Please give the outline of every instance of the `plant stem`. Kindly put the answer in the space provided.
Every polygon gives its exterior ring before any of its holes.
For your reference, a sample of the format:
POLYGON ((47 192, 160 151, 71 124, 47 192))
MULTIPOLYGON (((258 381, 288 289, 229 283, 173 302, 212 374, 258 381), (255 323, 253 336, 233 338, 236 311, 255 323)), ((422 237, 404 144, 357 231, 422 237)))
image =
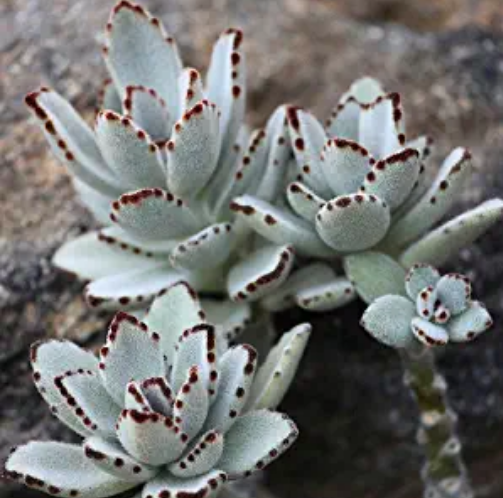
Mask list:
POLYGON ((461 455, 461 444, 456 433, 457 415, 450 406, 446 395, 447 387, 445 379, 436 369, 434 354, 430 348, 422 348, 418 350, 405 350, 401 352, 401 356, 404 370, 404 382, 411 390, 416 400, 420 413, 419 428, 417 434, 418 444, 423 447, 425 453, 426 461, 421 473, 425 487, 424 498, 474 498, 474 493, 470 484, 468 474, 461 455))

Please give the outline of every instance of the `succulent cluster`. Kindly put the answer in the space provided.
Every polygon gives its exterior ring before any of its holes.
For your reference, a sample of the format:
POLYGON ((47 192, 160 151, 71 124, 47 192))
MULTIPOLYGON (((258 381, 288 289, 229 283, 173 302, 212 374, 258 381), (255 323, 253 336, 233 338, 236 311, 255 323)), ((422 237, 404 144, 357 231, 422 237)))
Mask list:
POLYGON ((262 469, 289 448, 297 436, 296 426, 288 417, 273 410, 286 393, 304 350, 310 333, 309 324, 299 325, 284 335, 259 368, 256 351, 249 345, 229 346, 225 336, 205 320, 205 314, 193 290, 181 281, 155 300, 143 322, 124 312, 117 313, 110 326, 106 342, 97 356, 69 342, 50 340, 32 346, 31 359, 35 383, 54 414, 65 424, 85 439, 81 445, 52 442, 31 442, 14 450, 6 464, 7 476, 57 497, 102 498, 116 495, 126 490, 135 490, 140 498, 179 498, 216 496, 225 481, 239 479, 262 469))
MULTIPOLYGON (((158 20, 137 4, 122 0, 114 7, 107 25, 103 56, 110 75, 101 92, 99 108, 92 128, 59 93, 45 87, 25 97, 54 154, 68 169, 80 198, 103 228, 64 244, 55 254, 54 264, 89 282, 84 293, 92 308, 137 310, 135 315, 118 312, 98 357, 69 342, 51 340, 32 346, 33 379, 54 415, 84 439, 81 445, 56 442, 31 442, 14 450, 6 463, 6 475, 27 485, 61 497, 104 498, 127 492, 133 498, 209 498, 217 495, 227 481, 237 480, 263 468, 291 446, 298 432, 290 418, 275 411, 292 381, 311 331, 306 323, 284 334, 259 368, 254 347, 232 344, 250 320, 253 300, 268 312, 296 305, 315 312, 339 308, 358 296, 370 304, 360 323, 376 339, 409 355, 411 386, 428 411, 447 412, 434 369, 427 346, 470 341, 493 324, 490 315, 480 302, 472 301, 470 281, 458 274, 440 275, 435 268, 487 230, 501 217, 503 201, 495 198, 440 225, 471 172, 471 155, 461 147, 450 153, 431 182, 428 168, 432 140, 426 137, 407 140, 400 95, 385 92, 380 83, 367 77, 353 83, 324 125, 302 108, 281 105, 263 128, 250 132, 245 124, 246 75, 241 30, 227 29, 215 44, 205 83, 197 70, 183 67, 175 42, 158 20), (194 289, 229 299, 199 301, 194 289), (332 266, 341 260, 346 276, 338 276, 332 266), (301 257, 294 268, 294 252, 301 257)), ((453 431, 449 421, 446 431, 432 431, 431 446, 438 453, 437 435, 447 438, 453 431)), ((461 463, 455 472, 464 476, 461 463)))
MULTIPOLYGON (((373 79, 365 78, 354 83, 343 96, 324 127, 309 112, 293 107, 286 109, 290 142, 296 158, 297 178, 287 186, 286 197, 289 205, 280 208, 250 194, 237 197, 232 205, 239 218, 261 235, 277 244, 292 244, 298 254, 309 258, 324 259, 343 258, 347 276, 363 299, 369 302, 386 292, 390 273, 397 272, 395 261, 406 268, 417 262, 441 264, 488 229, 500 217, 503 206, 501 199, 490 200, 430 231, 450 209, 471 171, 471 155, 465 148, 455 149, 445 160, 432 183, 428 184, 427 163, 432 143, 429 138, 421 137, 407 142, 404 127, 404 117, 400 96, 396 93, 385 93, 380 84, 373 79), (387 267, 383 274, 383 290, 376 289, 375 275, 383 266, 387 267)), ((321 303, 320 311, 346 304, 349 293, 333 291, 352 287, 348 281, 342 282, 333 275, 324 279, 323 285, 308 280, 299 283, 294 274, 293 283, 288 280, 285 300, 274 296, 266 303, 272 310, 303 301, 298 292, 310 295, 311 300, 321 303)))
POLYGON ((432 265, 418 264, 412 267, 407 275, 405 282, 406 298, 402 295, 385 295, 378 298, 366 309, 360 324, 377 340, 391 347, 412 349, 420 343, 427 346, 444 345, 450 342, 469 342, 492 326, 492 319, 482 302, 471 300, 472 289, 469 280, 463 275, 451 273, 443 276, 432 265))
POLYGON ((229 205, 232 198, 246 192, 267 200, 274 200, 283 185, 289 150, 286 144, 285 108, 278 108, 264 128, 249 133, 243 122, 245 110, 245 67, 241 30, 230 29, 224 32, 215 45, 205 84, 195 69, 183 68, 174 39, 167 34, 160 21, 140 6, 123 0, 114 8, 107 26, 103 56, 111 77, 105 84, 92 130, 68 102, 54 91, 45 87, 26 96, 26 102, 41 126, 52 151, 67 167, 82 201, 105 227, 100 231, 86 234, 64 245, 55 255, 54 264, 90 282, 85 292, 88 303, 93 307, 115 309, 143 308, 160 290, 183 278, 200 291, 228 292, 239 300, 246 293, 248 300, 258 298, 260 294, 279 285, 294 261, 291 249, 286 245, 253 252, 253 244, 248 242, 250 231, 235 223, 229 205), (231 270, 241 251, 250 255, 244 269, 231 270), (250 292, 245 289, 260 288, 261 292, 250 292))

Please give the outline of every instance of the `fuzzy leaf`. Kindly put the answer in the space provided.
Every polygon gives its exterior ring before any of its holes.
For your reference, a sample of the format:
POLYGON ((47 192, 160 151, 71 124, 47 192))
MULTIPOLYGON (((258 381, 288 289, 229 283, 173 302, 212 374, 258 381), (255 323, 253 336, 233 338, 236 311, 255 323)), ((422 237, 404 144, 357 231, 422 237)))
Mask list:
POLYGON ((228 275, 227 288, 230 298, 234 301, 255 301, 279 286, 285 281, 292 267, 294 260, 293 250, 291 246, 275 246, 269 245, 250 254, 244 259, 233 266, 228 275))
POLYGON ((334 257, 333 251, 324 244, 308 222, 291 214, 290 212, 249 195, 244 195, 234 200, 231 207, 238 217, 259 234, 276 244, 292 244, 298 254, 320 257, 334 257))
POLYGON ((209 402, 207 383, 208 379, 201 374, 197 366, 193 366, 187 370, 185 379, 179 390, 174 403, 173 416, 175 421, 183 432, 191 439, 197 435, 202 428, 208 414, 209 402))
POLYGON ((110 210, 110 206, 115 198, 113 197, 103 195, 99 192, 80 181, 75 176, 70 179, 73 187, 77 195, 76 201, 88 211, 95 219, 100 226, 107 227, 112 224, 109 214, 110 210))
POLYGON ((472 301, 468 305, 467 309, 462 313, 449 321, 447 328, 450 340, 454 342, 464 342, 472 340, 492 326, 493 322, 491 317, 484 305, 480 302, 476 301, 472 301))
POLYGON ((420 318, 415 317, 411 322, 411 328, 414 335, 418 340, 427 346, 431 346, 435 345, 439 346, 444 345, 448 342, 449 337, 445 329, 441 326, 420 318))
MULTIPOLYGON (((148 257, 154 264, 158 264, 160 258, 164 260, 178 244, 178 240, 164 240, 154 241, 146 240, 136 237, 130 233, 116 225, 105 228, 99 231, 98 239, 102 242, 110 246, 120 248, 121 252, 125 252, 148 257), (160 257, 156 260, 150 259, 156 257, 160 257)), ((133 266, 137 269, 137 263, 133 266)))
POLYGON ((294 182, 289 185, 287 189, 287 198, 290 205, 297 215, 310 222, 314 222, 316 215, 320 208, 324 205, 326 201, 320 197, 306 186, 299 182, 294 182))
POLYGON ((298 434, 296 426, 286 415, 266 410, 258 410, 249 413, 237 419, 225 436, 225 445, 223 454, 218 466, 228 474, 230 479, 237 479, 254 472, 261 470, 291 446, 295 440, 298 434))
POLYGON ((231 223, 220 223, 218 224, 210 225, 196 234, 180 243, 174 248, 171 254, 170 260, 174 267, 180 267, 189 270, 204 269, 210 266, 217 266, 227 260, 231 253, 233 246, 233 234, 231 223))
POLYGON ((227 479, 226 474, 219 470, 212 470, 211 472, 191 478, 184 477, 182 478, 174 476, 168 471, 164 471, 153 480, 146 484, 142 493, 142 498, 171 496, 176 497, 193 497, 216 498, 221 488, 227 479))
POLYGON ((159 263, 145 269, 135 270, 99 279, 86 286, 85 291, 85 299, 92 308, 116 310, 120 308, 125 309, 132 309, 142 307, 149 303, 157 294, 179 280, 186 278, 186 275, 174 270, 166 263, 159 263))
POLYGON ((177 81, 182 69, 182 66, 175 41, 168 36, 159 20, 153 17, 142 7, 123 0, 113 10, 107 29, 107 39, 104 51, 105 62, 119 92, 122 97, 128 85, 140 85, 154 89, 167 104, 170 115, 177 119, 179 100, 177 94, 177 81))
POLYGON ((110 206, 114 199, 114 197, 103 195, 98 191, 79 180, 77 177, 73 177, 72 182, 73 186, 79 197, 78 199, 93 216, 100 225, 107 226, 111 224, 111 221, 109 217, 110 206))
POLYGON ((330 266, 324 263, 312 263, 292 272, 286 283, 273 293, 267 296, 261 301, 261 305, 266 309, 270 311, 281 311, 295 305, 295 297, 297 292, 306 289, 327 283, 336 278, 336 274, 330 266))
POLYGON ((434 147, 433 139, 428 136, 419 136, 414 139, 407 141, 405 145, 405 148, 415 149, 419 152, 419 156, 421 161, 425 161, 431 154, 434 147))
POLYGON ((204 94, 202 81, 199 72, 192 68, 185 68, 180 75, 178 83, 179 87, 180 103, 180 108, 182 113, 190 109, 199 102, 204 99, 204 94))
POLYGON ((208 182, 216 168, 219 150, 219 130, 218 111, 215 105, 203 100, 184 113, 182 117, 174 126, 172 135, 166 146, 168 165, 168 184, 171 190, 177 195, 187 198, 196 196, 199 192, 208 182))
POLYGON ((457 148, 445 160, 433 184, 413 208, 392 227, 388 236, 387 241, 395 247, 402 247, 407 243, 415 239, 424 233, 445 215, 452 206, 471 172, 471 155, 466 149, 457 148))
POLYGON ((442 304, 440 304, 435 311, 433 319, 434 322, 440 325, 444 325, 450 320, 452 315, 448 308, 447 308, 442 304))
POLYGON ((354 300, 356 296, 355 289, 349 280, 345 278, 338 278, 329 282, 304 288, 296 292, 295 297, 295 301, 298 306, 309 311, 323 312, 339 308, 354 300))
MULTIPOLYGON (((154 89, 143 87, 145 86, 126 86, 123 107, 123 111, 126 117, 130 117, 140 130, 144 130, 153 141, 159 141, 167 139, 170 135, 172 117, 169 116, 166 106, 166 103, 157 93, 154 89)), ((137 167, 142 167, 140 163, 137 167)), ((152 183, 148 185, 152 187, 152 183)))
POLYGON ((190 235, 200 228, 200 223, 192 212, 182 200, 175 197, 170 192, 156 188, 151 189, 144 189, 122 195, 112 206, 111 219, 126 231, 131 232, 133 236, 148 240, 163 240, 190 235))
POLYGON ((130 118, 124 117, 111 111, 104 111, 99 113, 96 119, 96 138, 102 154, 110 169, 131 188, 159 186, 164 186, 165 182, 163 160, 158 147, 154 143, 146 132, 137 126, 130 118))
POLYGON ((250 305, 245 302, 235 303, 229 300, 222 301, 203 299, 203 305, 208 322, 215 324, 217 332, 217 336, 223 336, 228 341, 232 341, 238 337, 251 320, 252 314, 250 305))
POLYGON ((117 196, 121 191, 120 182, 105 164, 91 130, 69 103, 55 91, 44 88, 27 95, 25 101, 42 128, 52 150, 56 157, 67 166, 70 172, 82 182, 106 196, 117 196))
POLYGON ((397 152, 402 148, 405 138, 403 128, 403 113, 399 94, 392 93, 379 98, 374 102, 362 108, 359 121, 359 143, 363 145, 372 155, 375 159, 382 159, 397 152))
POLYGON ((54 383, 60 391, 61 397, 76 414, 79 419, 84 426, 90 428, 93 432, 106 437, 113 437, 115 433, 115 424, 120 412, 120 408, 112 399, 102 384, 100 376, 96 373, 80 369, 65 372, 67 373, 55 377, 54 383))
POLYGON ((420 167, 419 156, 418 151, 411 149, 406 149, 389 156, 373 165, 371 170, 366 176, 362 188, 367 194, 373 194, 384 200, 390 207, 391 210, 398 208, 408 197, 417 181, 420 167))
POLYGON ((58 419, 77 433, 85 437, 91 434, 92 430, 84 425, 74 411, 62 397, 54 382, 55 378, 62 375, 69 370, 80 369, 94 373, 98 372, 98 361, 93 354, 68 341, 49 340, 42 342, 36 342, 31 346, 30 357, 35 384, 40 393, 58 419))
POLYGON ((172 386, 177 393, 186 380, 187 372, 192 366, 197 365, 199 370, 198 375, 205 387, 214 391, 209 394, 213 397, 216 393, 217 380, 211 373, 217 363, 216 352, 216 344, 215 329, 212 325, 206 324, 199 324, 189 329, 185 330, 179 340, 178 350, 175 356, 172 373, 172 386))
POLYGON ((141 384, 141 389, 144 394, 147 401, 152 410, 169 417, 172 413, 174 398, 174 394, 165 377, 154 377, 143 380, 141 384))
POLYGON ((404 297, 390 294, 377 298, 365 311, 360 322, 363 328, 378 341, 388 346, 395 348, 410 348, 414 343, 414 337, 411 332, 411 321, 415 316, 415 307, 411 301, 404 297))
POLYGON ((25 445, 18 447, 9 457, 5 466, 7 474, 14 479, 40 491, 66 498, 78 496, 80 498, 104 498, 113 496, 134 487, 136 483, 125 481, 100 470, 84 456, 81 446, 57 442, 44 442, 32 441, 25 445))
POLYGON ((219 362, 219 392, 218 396, 210 409, 205 425, 207 429, 213 428, 222 433, 226 433, 235 421, 241 414, 247 401, 251 389, 253 384, 254 376, 257 365, 257 353, 253 348, 247 345, 238 345, 226 351, 219 362))
POLYGON ((140 271, 148 270, 159 265, 159 261, 142 255, 137 255, 130 251, 122 249, 119 244, 109 244, 101 237, 99 232, 90 232, 63 244, 56 252, 53 258, 53 263, 56 267, 74 274, 85 280, 93 280, 101 278, 130 272, 132 267, 140 271))
POLYGON ((248 410, 256 410, 265 408, 274 409, 281 403, 292 382, 307 345, 311 331, 311 325, 306 323, 298 325, 288 332, 283 335, 278 343, 270 351, 263 365, 260 367, 252 387, 252 391, 247 406, 248 410))
POLYGON ((367 150, 356 142, 349 140, 338 138, 328 140, 324 146, 321 155, 321 164, 326 180, 330 186, 335 195, 340 195, 353 193, 357 191, 362 184, 365 177, 370 170, 371 159, 367 150))
POLYGON ((436 286, 438 297, 443 305, 449 310, 452 315, 457 315, 464 311, 468 305, 471 298, 471 283, 465 276, 458 274, 446 274, 438 282, 436 286))
POLYGON ((386 203, 376 196, 360 193, 337 197, 326 203, 319 211, 316 217, 316 228, 320 236, 330 247, 339 252, 353 252, 365 250, 374 246, 385 236, 390 224, 390 210, 386 203))
POLYGON ((340 102, 332 112, 326 123, 326 130, 328 137, 357 141, 359 138, 359 121, 361 110, 361 105, 354 97, 350 96, 340 102))
POLYGON ((362 77, 353 82, 346 96, 355 98, 357 101, 363 104, 371 104, 379 97, 385 94, 384 90, 380 82, 373 78, 369 77, 362 77))
POLYGON ((181 281, 172 285, 160 296, 155 299, 150 308, 144 320, 150 330, 157 331, 160 336, 160 345, 162 353, 167 359, 168 365, 172 365, 174 360, 175 348, 183 332, 204 321, 205 316, 196 293, 188 283, 181 281))
POLYGON ((430 265, 418 263, 412 266, 405 279, 405 286, 407 294, 412 300, 416 300, 419 293, 425 288, 430 286, 435 287, 440 278, 440 274, 437 269, 430 265))
POLYGON ((159 342, 160 338, 156 332, 151 333, 143 322, 139 322, 136 318, 123 312, 119 312, 115 316, 110 326, 105 346, 100 350, 100 371, 104 386, 112 397, 116 400, 119 405, 123 404, 127 384, 132 380, 141 381, 147 378, 163 376, 164 368, 159 342), (137 355, 140 350, 142 355, 137 355))
POLYGON ((477 207, 449 221, 426 235, 417 242, 405 250, 400 256, 400 261, 406 268, 417 262, 423 262, 438 266, 449 260, 462 248, 470 244, 501 219, 501 215, 503 211, 503 201, 499 199, 493 199, 483 203, 477 207))
POLYGON ((223 155, 233 145, 236 140, 239 129, 244 119, 246 90, 246 70, 244 54, 241 49, 243 34, 239 29, 229 29, 223 32, 214 46, 207 75, 207 94, 210 101, 216 104, 221 113, 220 122, 220 128, 222 144, 220 149, 223 155))
POLYGON ((142 411, 148 413, 154 411, 151 406, 144 393, 141 386, 142 382, 137 382, 133 380, 127 384, 125 392, 124 401, 124 408, 132 410, 142 411))
POLYGON ((437 293, 436 289, 432 286, 428 286, 420 291, 417 297, 416 302, 416 310, 418 315, 423 318, 429 320, 434 316, 436 306, 437 297, 437 293))
POLYGON ((189 452, 183 458, 169 466, 170 471, 175 477, 188 478, 195 477, 208 472, 212 470, 218 462, 222 454, 224 446, 224 438, 222 434, 214 430, 211 430, 200 437, 189 452))
POLYGON ((106 109, 111 110, 118 113, 122 113, 122 103, 121 99, 113 82, 112 79, 108 78, 103 81, 98 97, 98 109, 106 109))
POLYGON ((144 464, 132 458, 117 442, 96 437, 92 437, 83 442, 84 455, 89 461, 99 469, 117 478, 128 482, 137 483, 141 483, 153 478, 157 473, 157 469, 144 464))
POLYGON ((150 465, 162 465, 173 461, 180 457, 186 447, 187 436, 173 423, 172 419, 156 413, 148 413, 135 410, 123 410, 119 419, 117 433, 120 442, 127 452, 140 461, 150 465))
POLYGON ((256 196, 266 201, 273 202, 278 196, 282 190, 284 185, 288 162, 290 154, 290 149, 287 142, 288 134, 288 129, 286 121, 286 106, 279 106, 274 112, 268 120, 265 131, 268 142, 268 152, 266 168, 260 184, 256 192, 256 196))
POLYGON ((350 255, 344 258, 344 266, 347 277, 354 285, 359 296, 368 304, 380 297, 389 294, 405 296, 405 291, 404 284, 406 273, 403 267, 390 257, 382 253, 374 252, 365 252, 363 253, 350 255))
POLYGON ((330 137, 342 138, 352 140, 358 140, 359 132, 359 120, 362 107, 372 104, 380 97, 385 97, 385 92, 381 85, 377 80, 368 77, 364 77, 355 81, 346 93, 342 96, 337 105, 333 110, 330 117, 326 123, 327 132, 330 137))
POLYGON ((221 216, 229 217, 231 208, 230 202, 237 196, 245 192, 252 193, 256 191, 263 176, 266 165, 267 155, 268 151, 267 147, 268 143, 264 130, 258 129, 253 131, 249 139, 247 146, 244 150, 236 171, 231 182, 226 189, 223 190, 216 207, 221 216))
POLYGON ((321 163, 320 155, 327 139, 325 132, 322 126, 314 116, 307 112, 301 109, 290 106, 287 110, 287 116, 292 147, 296 158, 300 174, 299 180, 306 184, 322 197, 330 198, 331 191, 324 176, 321 163))

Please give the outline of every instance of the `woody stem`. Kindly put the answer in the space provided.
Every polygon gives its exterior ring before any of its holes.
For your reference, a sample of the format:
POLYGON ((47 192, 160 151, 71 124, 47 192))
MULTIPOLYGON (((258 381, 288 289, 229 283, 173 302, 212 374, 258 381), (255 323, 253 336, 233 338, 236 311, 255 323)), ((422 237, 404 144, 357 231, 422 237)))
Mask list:
POLYGON ((469 477, 461 453, 461 443, 456 433, 456 427, 457 415, 450 406, 446 395, 447 389, 446 379, 436 370, 434 354, 431 349, 423 347, 419 350, 402 350, 401 355, 404 372, 404 383, 410 388, 419 409, 419 426, 417 434, 417 440, 424 450, 426 461, 422 470, 422 477, 424 484, 424 498, 473 498, 474 494, 469 481, 469 477))

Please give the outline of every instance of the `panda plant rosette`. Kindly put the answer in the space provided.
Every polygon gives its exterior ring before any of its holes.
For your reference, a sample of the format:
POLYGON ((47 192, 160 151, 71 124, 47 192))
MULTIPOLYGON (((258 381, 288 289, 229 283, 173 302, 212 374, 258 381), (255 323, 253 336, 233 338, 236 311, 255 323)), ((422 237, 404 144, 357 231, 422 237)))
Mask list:
POLYGON ((404 295, 403 283, 407 269, 415 263, 442 265, 500 220, 503 207, 502 199, 492 199, 438 226, 465 187, 472 172, 472 159, 469 151, 461 146, 451 152, 430 181, 432 166, 429 161, 433 144, 430 138, 423 136, 410 140, 406 137, 402 99, 398 93, 386 93, 379 82, 370 78, 364 78, 355 82, 342 97, 324 126, 308 111, 292 106, 287 107, 290 145, 295 156, 296 176, 285 190, 286 203, 281 206, 248 193, 234 199, 232 206, 239 219, 274 244, 291 244, 297 255, 312 263, 293 273, 282 288, 265 298, 265 306, 274 312, 295 305, 313 311, 324 311, 345 305, 358 294, 368 304, 381 295, 398 293, 404 295), (332 264, 335 259, 343 262, 345 276, 336 275, 332 264))
POLYGON ((85 440, 80 444, 57 442, 30 442, 13 450, 6 463, 6 476, 53 496, 87 498, 106 498, 130 491, 135 498, 189 498, 217 496, 229 481, 239 480, 263 469, 287 450, 296 439, 299 430, 288 416, 274 411, 291 383, 310 334, 310 326, 303 323, 285 334, 259 367, 257 354, 253 347, 243 344, 231 347, 215 326, 208 322, 195 293, 188 284, 182 282, 172 286, 154 301, 143 322, 124 312, 118 312, 109 327, 106 343, 100 350, 98 357, 68 341, 48 340, 32 345, 31 362, 36 386, 56 417, 85 440))
POLYGON ((144 308, 162 289, 183 278, 198 290, 231 295, 238 301, 246 292, 248 300, 254 300, 273 289, 285 279, 293 261, 292 247, 285 245, 276 245, 254 250, 249 230, 235 220, 229 205, 233 197, 247 192, 273 202, 282 186, 289 152, 284 107, 278 108, 264 128, 249 132, 244 122, 246 89, 245 57, 242 48, 242 32, 235 29, 226 30, 215 43, 205 83, 196 69, 183 68, 175 40, 167 34, 160 21, 141 6, 123 0, 114 7, 107 25, 103 56, 110 75, 102 91, 100 106, 93 127, 89 127, 66 100, 53 90, 45 87, 26 96, 26 102, 41 127, 54 154, 67 168, 81 200, 104 228, 65 243, 55 254, 54 264, 89 282, 85 291, 87 301, 92 307, 108 309, 144 308), (253 295, 245 290, 255 288, 253 295))
POLYGON ((442 278, 428 265, 443 265, 499 221, 503 211, 503 200, 492 199, 441 224, 441 220, 453 206, 472 172, 472 156, 466 148, 457 148, 448 155, 430 182, 429 175, 432 140, 426 137, 406 138, 401 96, 396 93, 386 93, 378 81, 364 78, 354 83, 342 97, 324 126, 309 112, 294 106, 287 107, 290 146, 295 156, 297 175, 286 188, 284 205, 274 204, 249 193, 235 198, 231 206, 241 221, 274 244, 292 244, 299 258, 305 261, 278 290, 264 298, 263 306, 273 312, 298 306, 311 311, 323 312, 344 306, 357 295, 370 305, 361 324, 378 340, 397 349, 403 360, 406 382, 417 400, 420 413, 419 443, 425 448, 427 460, 422 473, 425 498, 470 498, 474 495, 461 454, 461 446, 455 432, 456 415, 448 404, 446 382, 436 369, 432 346, 470 340, 488 328, 492 322, 485 308, 478 303, 469 301, 467 280, 450 274, 442 278), (418 268, 429 269, 430 283, 419 290, 418 303, 411 302, 412 296, 404 283, 420 273, 418 268), (334 261, 341 261, 345 275, 336 275, 334 261), (416 306, 423 314, 415 315, 416 306), (459 309, 452 303, 460 300, 459 309))

